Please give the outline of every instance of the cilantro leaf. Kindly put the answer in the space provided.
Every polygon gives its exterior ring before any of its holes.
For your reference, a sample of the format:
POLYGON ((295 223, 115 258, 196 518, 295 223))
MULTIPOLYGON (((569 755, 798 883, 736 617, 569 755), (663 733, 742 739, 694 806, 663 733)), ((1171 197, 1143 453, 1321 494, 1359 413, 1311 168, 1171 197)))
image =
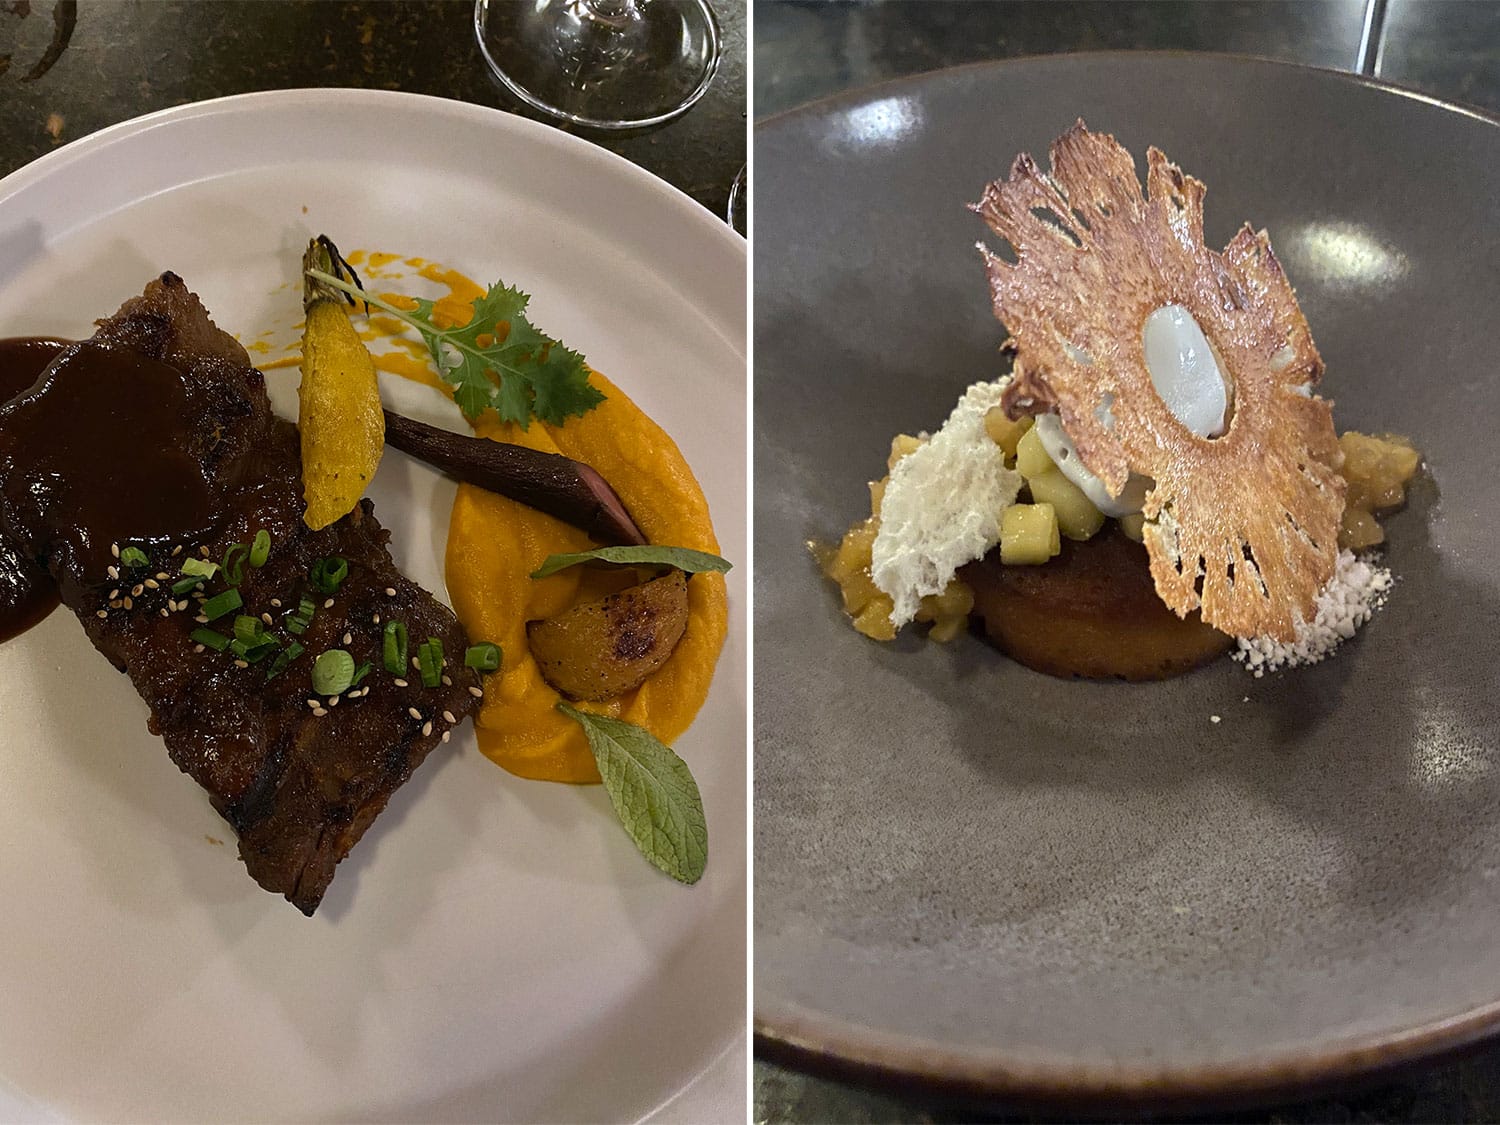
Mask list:
POLYGON ((471 422, 487 409, 494 409, 501 419, 527 428, 532 417, 559 426, 569 417, 585 414, 605 398, 588 380, 589 371, 584 356, 538 330, 524 315, 530 299, 527 293, 498 281, 472 303, 472 315, 466 324, 442 328, 434 322, 435 301, 413 297, 413 307, 405 310, 371 295, 359 286, 317 270, 308 270, 310 275, 378 308, 416 329, 429 351, 441 377, 453 386, 455 403, 471 422))

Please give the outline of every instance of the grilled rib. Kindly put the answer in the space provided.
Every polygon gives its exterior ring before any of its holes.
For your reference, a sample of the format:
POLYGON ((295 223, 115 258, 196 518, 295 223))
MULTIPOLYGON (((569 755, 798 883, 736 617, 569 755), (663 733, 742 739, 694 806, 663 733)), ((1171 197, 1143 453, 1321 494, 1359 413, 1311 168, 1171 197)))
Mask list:
MULTIPOLYGON (((95 337, 62 351, 36 387, 0 408, 0 528, 49 569, 95 647, 128 676, 150 708, 149 728, 163 738, 174 762, 201 786, 239 837, 239 853, 254 880, 312 915, 342 861, 397 789, 476 702, 479 678, 461 662, 467 640, 453 613, 396 569, 369 500, 325 530, 304 526, 298 430, 272 412, 263 379, 237 341, 215 327, 181 279, 167 272, 98 326, 95 337), (264 528, 272 545, 263 567, 245 566, 238 588, 244 607, 208 625, 199 622, 200 600, 170 590, 188 556, 220 561, 233 543, 248 543, 264 528), (203 626, 231 634, 234 615, 266 616, 269 632, 306 650, 271 679, 272 656, 251 665, 193 642, 192 631, 203 626), (426 689, 416 668, 397 676, 382 668, 383 629, 392 620, 405 624, 413 656, 420 640, 438 638, 448 659, 440 686, 426 689), (310 673, 315 656, 336 647, 373 666, 354 694, 331 701, 312 692, 310 673), (68 427, 100 427, 92 382, 79 382, 80 365, 123 373, 110 402, 120 433, 71 432, 68 427), (310 576, 316 562, 336 556, 348 561, 349 575, 332 595, 314 589, 310 576), (294 636, 285 623, 306 595, 315 599, 315 614, 304 634, 294 636), (150 565, 125 569, 113 550, 133 545, 146 551, 150 565), (56 441, 45 454, 34 430, 44 418, 56 441), (121 494, 103 499, 89 494, 115 480, 121 494), (68 462, 58 448, 91 451, 68 462)), ((222 572, 200 587, 209 597, 228 588, 222 572)))

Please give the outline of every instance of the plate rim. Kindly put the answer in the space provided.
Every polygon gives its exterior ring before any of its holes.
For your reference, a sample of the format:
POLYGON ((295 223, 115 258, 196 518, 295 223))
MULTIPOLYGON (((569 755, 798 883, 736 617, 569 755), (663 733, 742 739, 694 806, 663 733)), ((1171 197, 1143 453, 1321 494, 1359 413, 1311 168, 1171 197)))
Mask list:
MULTIPOLYGON (((748 242, 712 210, 657 174, 602 145, 501 108, 432 94, 360 87, 330 86, 255 90, 177 104, 121 120, 67 142, 0 177, 0 212, 18 196, 58 176, 76 175, 73 165, 93 159, 116 145, 127 144, 156 129, 189 125, 195 121, 298 110, 305 111, 394 108, 503 129, 527 144, 551 150, 570 160, 590 164, 609 176, 628 181, 658 206, 665 220, 691 228, 691 236, 734 264, 741 290, 748 288, 748 242)), ((708 1098, 724 1087, 725 1060, 746 1057, 749 997, 742 987, 726 993, 726 1000, 737 1007, 741 1017, 715 1036, 701 1066, 671 1069, 641 1120, 652 1120, 686 1097, 703 1099, 702 1082, 716 1083, 708 1098)), ((745 397, 743 438, 748 456, 748 317, 722 314, 730 308, 724 302, 700 304, 705 323, 725 348, 739 359, 730 381, 745 397)), ((21 1120, 52 1120, 59 1113, 54 1092, 27 1089, 0 1072, 0 1119, 14 1113, 21 1120)), ((729 905, 736 905, 736 888, 741 917, 748 922, 748 846, 744 863, 727 874, 729 905)), ((741 614, 741 661, 749 665, 750 593, 747 582, 741 614)), ((737 751, 744 756, 743 773, 730 766, 725 777, 740 775, 748 831, 749 745, 741 742, 737 751)), ((749 491, 742 487, 745 518, 732 524, 748 545, 749 491)), ((748 720, 748 692, 737 708, 748 720)), ((448 593, 440 587, 433 592, 446 604, 448 593)), ((742 1076, 728 1074, 738 1091, 742 1076)))
MULTIPOLYGON (((765 993, 757 982, 751 1008, 755 1057, 831 1079, 880 1088, 899 1094, 934 1095, 1056 1110, 1136 1111, 1226 1109, 1263 1103, 1280 1095, 1301 1098, 1452 1056, 1488 1040, 1500 1040, 1500 994, 1455 1013, 1397 1029, 1329 1038, 1321 1043, 1240 1055, 1229 1060, 1181 1065, 1101 1064, 1061 1057, 1027 1060, 999 1047, 961 1047, 851 1022, 765 993)), ((1500 113, 1448 101, 1390 81, 1343 70, 1241 53, 1171 50, 1108 50, 1037 54, 978 61, 905 75, 825 95, 755 121, 756 143, 764 133, 794 127, 866 102, 966 74, 1100 60, 1146 66, 1166 62, 1195 62, 1304 72, 1500 128, 1500 113)))
POLYGON ((747 253, 748 243, 713 211, 658 175, 603 146, 541 122, 496 107, 435 95, 408 91, 344 86, 314 87, 301 86, 250 91, 178 104, 116 122, 63 144, 0 177, 0 205, 38 179, 93 151, 158 127, 189 119, 279 107, 277 103, 385 103, 425 108, 429 111, 503 121, 531 141, 597 160, 680 204, 688 204, 692 220, 706 231, 717 229, 716 234, 731 249, 737 242, 741 256, 747 253))

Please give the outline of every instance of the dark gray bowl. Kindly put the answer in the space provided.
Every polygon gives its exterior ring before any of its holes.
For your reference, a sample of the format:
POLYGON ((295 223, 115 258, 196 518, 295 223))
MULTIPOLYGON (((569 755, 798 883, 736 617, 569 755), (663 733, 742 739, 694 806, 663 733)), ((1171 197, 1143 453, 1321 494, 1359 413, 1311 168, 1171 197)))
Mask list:
POLYGON ((1335 73, 1219 56, 1087 54, 975 66, 886 85, 779 117, 757 129, 755 149, 755 1004, 759 1047, 805 1065, 989 1096, 1097 1107, 1223 1104, 1341 1079, 1441 1052, 1500 1029, 1500 729, 1495 698, 1500 650, 1500 488, 1500 127, 1483 117, 1335 73), (836 536, 867 509, 865 480, 880 475, 891 435, 938 425, 968 382, 997 374, 999 340, 974 243, 987 232, 964 206, 1023 149, 1037 155, 1079 115, 1143 156, 1152 143, 1207 184, 1207 235, 1221 246, 1244 220, 1268 228, 1322 349, 1340 428, 1407 432, 1425 453, 1428 475, 1387 529, 1398 585, 1388 607, 1331 662, 1258 680, 1227 660, 1163 685, 1064 682, 1029 672, 968 637, 945 647, 910 638, 882 647, 850 630, 803 544, 836 536))

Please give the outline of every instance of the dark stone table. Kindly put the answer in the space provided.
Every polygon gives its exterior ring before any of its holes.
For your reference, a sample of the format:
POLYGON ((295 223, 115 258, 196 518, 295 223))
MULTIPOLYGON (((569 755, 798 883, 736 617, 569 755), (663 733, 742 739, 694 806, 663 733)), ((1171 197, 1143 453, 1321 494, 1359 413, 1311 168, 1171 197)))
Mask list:
MULTIPOLYGON (((1363 0, 1212 0, 981 2, 909 0, 846 4, 780 1, 755 4, 754 108, 758 120, 822 96, 895 77, 981 60, 1036 54, 1105 49, 1175 49, 1234 52, 1341 69, 1355 69, 1365 12, 1363 0)), ((1390 0, 1385 10, 1378 77, 1500 115, 1500 4, 1490 0, 1390 0)), ((1246 1122, 1474 1122, 1500 1120, 1500 1046, 1491 1046, 1463 1060, 1426 1068, 1345 1095, 1216 1116, 1213 1120, 1246 1122)), ((980 1116, 974 1108, 857 1089, 756 1060, 753 1081, 753 1120, 758 1123, 805 1122, 873 1123, 1041 1120, 1022 1114, 980 1116)))
MULTIPOLYGON (((520 111, 522 106, 490 76, 473 34, 473 0, 372 0, 360 3, 303 0, 0 0, 0 176, 57 147, 118 121, 182 103, 263 89, 336 86, 398 89, 520 111)), ((657 129, 628 136, 583 134, 673 184, 721 217, 725 214, 730 186, 746 158, 746 24, 744 3, 717 2, 724 58, 709 93, 684 116, 657 129)))

